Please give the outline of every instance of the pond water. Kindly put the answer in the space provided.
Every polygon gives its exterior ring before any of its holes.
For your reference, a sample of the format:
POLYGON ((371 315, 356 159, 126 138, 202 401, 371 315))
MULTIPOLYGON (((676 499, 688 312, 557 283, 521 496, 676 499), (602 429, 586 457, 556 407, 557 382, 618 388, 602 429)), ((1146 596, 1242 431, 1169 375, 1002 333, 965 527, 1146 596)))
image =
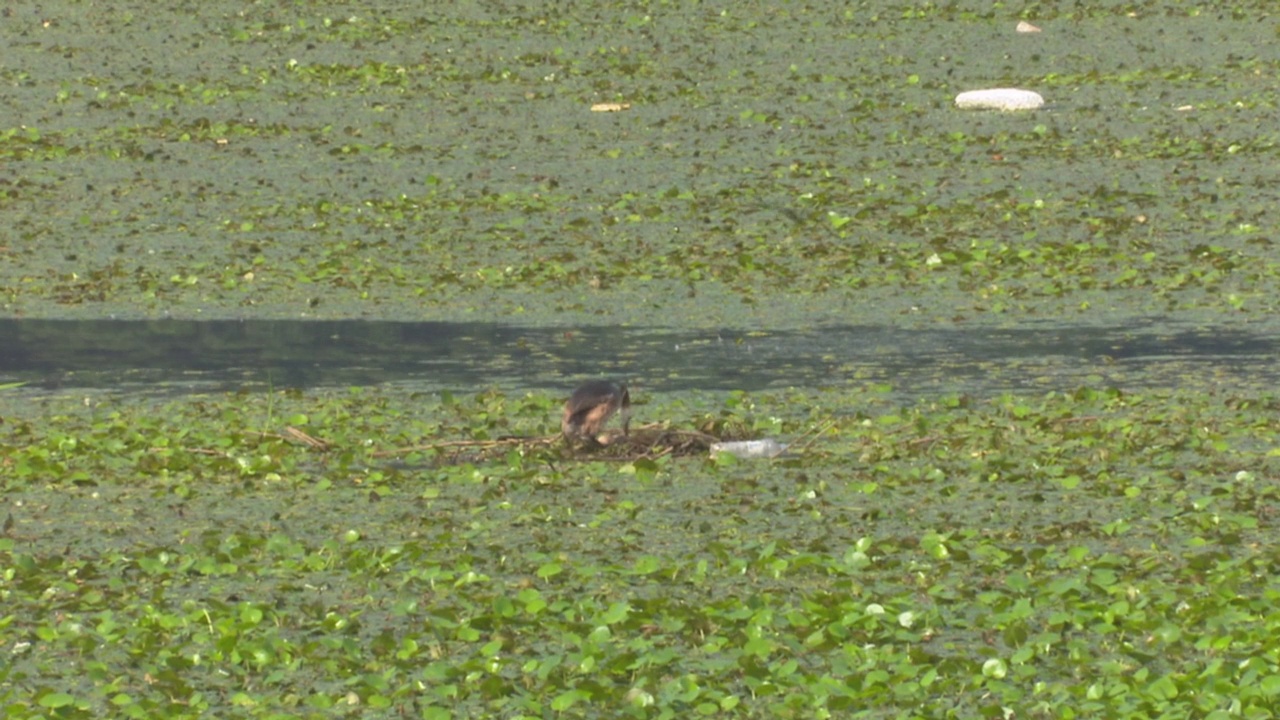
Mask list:
POLYGON ((596 324, 787 328, 853 317, 858 324, 897 326, 904 304, 944 327, 958 314, 1008 313, 1065 320, 1119 305, 1127 315, 1270 312, 1280 284, 1269 229, 1275 226, 1275 73, 1280 57, 1270 3, 1095 2, 1015 8, 987 3, 743 3, 722 7, 661 3, 478 4, 368 7, 348 14, 320 5, 126 3, 102 13, 62 0, 19 11, 0 30, 8 55, 0 95, 14 111, 0 147, 0 184, 8 234, 0 240, 0 312, 29 319, 133 317, 499 321, 517 313, 528 326, 596 324), (1045 95, 1049 109, 1032 113, 963 112, 953 106, 957 93, 992 86, 1026 87, 1045 95), (1021 13, 1045 29, 1032 37, 1014 32, 1021 13), (606 101, 629 106, 623 113, 591 112, 606 101))
POLYGON ((1007 391, 1069 390, 1083 386, 1115 386, 1127 389, 1203 385, 1242 389, 1274 385, 1280 337, 1238 329, 1198 327, 1151 318, 1108 328, 1041 323, 1008 328, 957 328, 907 329, 885 326, 834 326, 805 331, 699 331, 657 328, 594 327, 578 330, 456 323, 245 321, 0 321, 0 382, 26 382, 17 392, 34 396, 71 390, 130 395, 174 395, 210 391, 393 385, 402 390, 470 392, 495 387, 510 391, 563 389, 586 377, 622 377, 650 393, 837 387, 884 382, 905 399, 958 392, 981 396, 1007 391))
POLYGON ((980 2, 702 5, 565 3, 542 6, 375 7, 333 14, 322 6, 124 5, 112 12, 85 13, 77 3, 53 2, 0 27, 12 57, 0 95, 21 111, 0 144, 0 183, 9 233, 0 243, 0 311, 13 318, 0 323, 0 381, 28 383, 15 394, 80 391, 162 395, 244 388, 393 385, 402 390, 562 389, 585 377, 622 377, 651 392, 888 384, 905 396, 1118 386, 1272 387, 1280 265, 1273 250, 1278 46, 1267 3, 1240 0, 1207 9, 1179 2, 1099 3, 1013 10, 980 2), (993 86, 1030 87, 1050 101, 1037 113, 959 112, 958 92, 993 86), (1032 37, 1014 32, 1019 11, 1045 29, 1032 37), (623 113, 592 112, 603 101, 627 106, 623 113))

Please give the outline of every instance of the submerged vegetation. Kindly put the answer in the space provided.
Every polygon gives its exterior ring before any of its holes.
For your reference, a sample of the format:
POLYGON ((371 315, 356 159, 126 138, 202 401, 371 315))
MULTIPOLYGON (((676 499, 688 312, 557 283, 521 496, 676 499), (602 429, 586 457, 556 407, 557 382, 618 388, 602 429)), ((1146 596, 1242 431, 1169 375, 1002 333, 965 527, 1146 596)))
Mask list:
POLYGON ((555 428, 554 402, 543 395, 409 398, 354 389, 336 394, 281 393, 206 397, 160 405, 103 402, 6 413, 0 445, 6 520, 0 542, 0 705, 7 717, 363 717, 372 712, 405 717, 1172 717, 1270 717, 1280 683, 1280 662, 1271 650, 1275 597, 1271 540, 1280 503, 1274 399, 1091 390, 979 401, 957 396, 896 410, 878 392, 737 394, 718 406, 704 400, 651 403, 646 414, 710 432, 789 437, 821 431, 803 453, 774 461, 665 457, 618 463, 548 444, 469 464, 429 451, 388 464, 384 451, 432 440, 546 434, 555 428))

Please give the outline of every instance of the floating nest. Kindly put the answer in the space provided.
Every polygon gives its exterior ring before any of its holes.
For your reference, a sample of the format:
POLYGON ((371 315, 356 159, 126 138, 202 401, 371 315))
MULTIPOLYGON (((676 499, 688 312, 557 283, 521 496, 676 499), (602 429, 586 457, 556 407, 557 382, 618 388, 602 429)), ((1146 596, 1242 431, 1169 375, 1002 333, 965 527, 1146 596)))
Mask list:
MULTIPOLYGON (((610 432, 593 439, 569 439, 559 434, 548 436, 510 436, 489 440, 447 440, 375 452, 372 457, 391 459, 417 454, 429 454, 425 462, 411 467, 437 467, 446 465, 475 464, 501 460, 514 450, 524 455, 539 455, 549 461, 562 460, 586 460, 630 462, 667 456, 680 457, 709 456, 714 444, 750 440, 746 436, 731 434, 721 437, 698 431, 672 429, 664 422, 635 427, 629 434, 610 432)), ((311 436, 293 427, 287 427, 284 433, 271 436, 306 444, 319 451, 327 451, 333 448, 331 443, 311 436)), ((787 445, 775 445, 790 457, 806 448, 832 425, 828 423, 787 445)), ((390 465, 401 467, 412 466, 393 460, 390 465)))
POLYGON ((680 457, 706 455, 713 444, 724 440, 706 433, 684 430, 675 430, 659 425, 650 425, 636 428, 628 434, 613 433, 602 436, 596 440, 570 441, 560 437, 554 438, 564 444, 573 456, 628 460, 651 459, 669 455, 680 457))
POLYGON ((442 441, 373 453, 375 457, 401 457, 416 453, 433 454, 432 464, 450 464, 477 463, 501 459, 513 450, 529 453, 543 452, 563 460, 601 460, 627 462, 670 456, 680 457, 707 456, 712 444, 739 438, 722 438, 696 431, 671 429, 663 424, 653 424, 633 428, 627 436, 617 432, 604 433, 596 439, 570 440, 560 435, 537 437, 504 437, 491 440, 466 440, 442 441))

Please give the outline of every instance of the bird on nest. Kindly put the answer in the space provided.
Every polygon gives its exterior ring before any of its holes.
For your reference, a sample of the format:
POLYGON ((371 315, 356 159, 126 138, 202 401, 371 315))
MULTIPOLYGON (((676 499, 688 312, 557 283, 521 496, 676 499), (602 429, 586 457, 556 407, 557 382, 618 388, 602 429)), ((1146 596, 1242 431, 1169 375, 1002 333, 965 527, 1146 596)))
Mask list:
POLYGON ((561 428, 564 436, 569 439, 585 439, 608 445, 609 438, 600 435, 608 421, 616 414, 620 415, 623 437, 629 433, 630 399, 627 387, 623 384, 602 380, 591 380, 576 388, 564 406, 561 428))

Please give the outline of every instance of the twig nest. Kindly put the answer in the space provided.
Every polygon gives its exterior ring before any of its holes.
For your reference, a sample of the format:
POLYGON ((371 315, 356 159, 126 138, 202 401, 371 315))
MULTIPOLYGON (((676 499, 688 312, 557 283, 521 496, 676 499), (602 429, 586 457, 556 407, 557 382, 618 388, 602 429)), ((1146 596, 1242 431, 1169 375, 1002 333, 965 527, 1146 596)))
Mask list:
POLYGON ((1011 88, 997 88, 972 91, 961 93, 955 99, 956 107, 963 109, 991 109, 1008 111, 1037 109, 1044 105, 1044 100, 1041 95, 1033 91, 1011 88))

